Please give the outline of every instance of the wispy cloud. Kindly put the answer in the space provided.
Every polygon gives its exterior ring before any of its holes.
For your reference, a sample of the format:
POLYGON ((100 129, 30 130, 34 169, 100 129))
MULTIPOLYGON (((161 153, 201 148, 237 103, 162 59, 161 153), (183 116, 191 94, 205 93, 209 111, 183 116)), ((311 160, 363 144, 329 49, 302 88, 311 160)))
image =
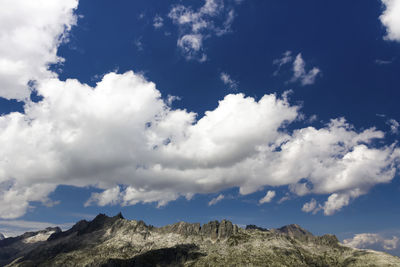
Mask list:
POLYGON ((284 196, 279 199, 277 203, 280 204, 291 199, 290 194, 286 193, 284 196))
POLYGON ((273 61, 273 64, 278 66, 277 70, 273 73, 274 76, 278 75, 279 72, 282 66, 287 64, 291 62, 292 62, 293 58, 292 56, 292 52, 291 51, 287 51, 283 53, 282 57, 273 61))
POLYGON ((163 21, 164 21, 162 17, 158 15, 156 15, 153 20, 153 25, 155 29, 156 27, 156 29, 160 28, 164 25, 163 21))
POLYGON ((229 86, 229 88, 235 91, 238 89, 238 82, 234 80, 230 77, 230 75, 225 72, 223 72, 220 74, 220 78, 221 80, 224 84, 229 86))
POLYGON ((219 195, 211 200, 210 202, 209 200, 208 206, 211 206, 216 204, 225 198, 226 197, 222 194, 219 195))
POLYGON ((389 119, 387 122, 387 123, 390 127, 391 133, 394 134, 398 134, 399 132, 400 123, 394 119, 389 119))
POLYGON ((314 84, 316 79, 317 75, 321 72, 319 68, 315 67, 314 67, 310 70, 307 72, 305 68, 305 62, 302 57, 301 53, 299 53, 296 57, 295 61, 293 63, 293 75, 292 80, 293 82, 298 81, 300 81, 303 86, 308 85, 314 84))
POLYGON ((259 204, 262 204, 271 202, 274 197, 276 196, 276 192, 271 190, 269 190, 263 198, 259 200, 259 204))
POLYGON ((134 46, 135 45, 138 51, 142 51, 144 50, 144 46, 142 40, 143 37, 142 36, 138 37, 134 42, 134 46))
POLYGON ((388 65, 394 62, 392 61, 394 60, 384 60, 376 59, 375 62, 377 65, 388 65))
POLYGON ((277 68, 272 75, 276 76, 280 73, 281 67, 287 64, 292 63, 292 67, 293 75, 290 82, 295 82, 299 81, 303 86, 308 85, 314 84, 317 77, 321 72, 320 68, 314 67, 310 70, 306 71, 306 65, 301 53, 297 54, 297 55, 294 59, 291 51, 286 51, 282 56, 282 57, 273 61, 273 65, 277 65, 277 68))

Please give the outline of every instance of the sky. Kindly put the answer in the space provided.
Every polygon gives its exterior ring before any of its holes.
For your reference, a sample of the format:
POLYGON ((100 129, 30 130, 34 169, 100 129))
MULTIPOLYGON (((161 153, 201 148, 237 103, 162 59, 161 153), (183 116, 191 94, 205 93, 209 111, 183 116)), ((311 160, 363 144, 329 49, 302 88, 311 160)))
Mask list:
POLYGON ((225 218, 242 227, 249 223, 269 228, 296 223, 316 234, 332 233, 349 246, 382 250, 400 256, 400 180, 400 148, 398 143, 400 128, 400 74, 400 0, 344 1, 185 0, 164 1, 156 0, 119 1, 57 0, 0 0, 0 28, 0 232, 8 236, 56 225, 67 228, 80 219, 90 219, 99 213, 113 215, 121 211, 127 219, 140 219, 157 226, 183 221, 204 223, 225 218))

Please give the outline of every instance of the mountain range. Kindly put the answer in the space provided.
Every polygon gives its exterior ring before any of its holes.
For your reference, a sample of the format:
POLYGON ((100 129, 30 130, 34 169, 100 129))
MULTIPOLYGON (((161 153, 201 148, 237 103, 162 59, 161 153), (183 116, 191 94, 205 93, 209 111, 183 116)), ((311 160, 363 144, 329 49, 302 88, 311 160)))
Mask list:
POLYGON ((0 266, 146 266, 316 266, 400 266, 400 258, 381 252, 356 249, 342 245, 334 235, 315 236, 308 231, 295 224, 289 225, 276 229, 266 229, 251 224, 242 229, 228 220, 212 221, 206 224, 181 222, 161 227, 149 225, 142 221, 124 219, 121 213, 112 217, 100 214, 91 221, 81 220, 68 230, 64 231, 57 227, 49 228, 35 232, 28 232, 20 236, 0 239, 0 266))

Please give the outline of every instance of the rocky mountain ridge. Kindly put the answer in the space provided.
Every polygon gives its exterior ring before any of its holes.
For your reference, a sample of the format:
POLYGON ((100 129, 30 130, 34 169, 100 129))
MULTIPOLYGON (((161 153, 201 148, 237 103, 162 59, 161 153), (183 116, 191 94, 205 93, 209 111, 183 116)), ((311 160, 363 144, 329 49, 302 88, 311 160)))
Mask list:
POLYGON ((91 221, 82 220, 66 231, 62 231, 58 228, 48 228, 42 231, 26 233, 18 237, 4 239, 0 241, 0 266, 160 266, 400 266, 400 258, 395 257, 381 252, 354 249, 343 246, 334 235, 314 236, 308 231, 295 224, 289 225, 276 229, 267 229, 249 225, 244 229, 238 227, 227 220, 209 222, 205 224, 181 222, 156 228, 141 221, 123 219, 122 213, 112 217, 100 214, 91 221))

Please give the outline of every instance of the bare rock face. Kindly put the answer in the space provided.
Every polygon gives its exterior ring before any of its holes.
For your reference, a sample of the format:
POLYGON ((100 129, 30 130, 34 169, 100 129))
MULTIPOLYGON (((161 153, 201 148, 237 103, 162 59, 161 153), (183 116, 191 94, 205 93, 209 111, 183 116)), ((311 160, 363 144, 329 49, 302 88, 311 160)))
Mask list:
POLYGON ((295 224, 292 224, 285 226, 278 229, 276 230, 280 233, 286 234, 292 238, 295 238, 303 240, 308 240, 313 238, 313 234, 308 231, 300 227, 299 225, 295 224))
POLYGON ((200 232, 201 232, 202 235, 210 237, 212 240, 216 240, 218 238, 219 222, 217 221, 212 221, 208 223, 203 225, 200 232))
POLYGON ((184 222, 180 222, 174 224, 165 226, 160 228, 160 232, 165 233, 169 233, 167 232, 174 233, 175 233, 187 236, 194 235, 198 235, 200 234, 200 230, 201 228, 200 223, 195 223, 193 224, 184 222))
POLYGON ((269 230, 265 228, 264 228, 251 224, 250 225, 246 225, 246 228, 244 229, 249 230, 254 230, 265 231, 265 232, 269 230))
POLYGON ((18 237, 0 240, 0 266, 305 266, 400 266, 400 259, 381 252, 352 249, 342 245, 334 235, 314 236, 308 231, 295 224, 285 226, 278 229, 266 229, 251 225, 242 230, 228 220, 214 221, 205 224, 180 222, 162 227, 147 226, 143 221, 125 220, 121 214, 111 217, 100 214, 91 221, 81 220, 70 229, 63 232, 58 228, 49 228, 43 231, 26 233, 18 237))
POLYGON ((224 219, 224 221, 223 219, 219 225, 218 232, 218 238, 222 239, 227 238, 228 238, 234 234, 234 228, 232 222, 228 221, 224 219))
POLYGON ((211 238, 212 240, 223 239, 228 238, 234 234, 238 233, 238 229, 237 225, 233 225, 230 221, 224 219, 220 222, 216 221, 212 221, 201 226, 200 223, 191 223, 181 222, 159 228, 158 231, 162 233, 175 233, 180 234, 186 236, 194 236, 199 235, 206 238, 211 238))
POLYGON ((0 240, 6 239, 5 238, 4 236, 1 232, 0 234, 0 240))

